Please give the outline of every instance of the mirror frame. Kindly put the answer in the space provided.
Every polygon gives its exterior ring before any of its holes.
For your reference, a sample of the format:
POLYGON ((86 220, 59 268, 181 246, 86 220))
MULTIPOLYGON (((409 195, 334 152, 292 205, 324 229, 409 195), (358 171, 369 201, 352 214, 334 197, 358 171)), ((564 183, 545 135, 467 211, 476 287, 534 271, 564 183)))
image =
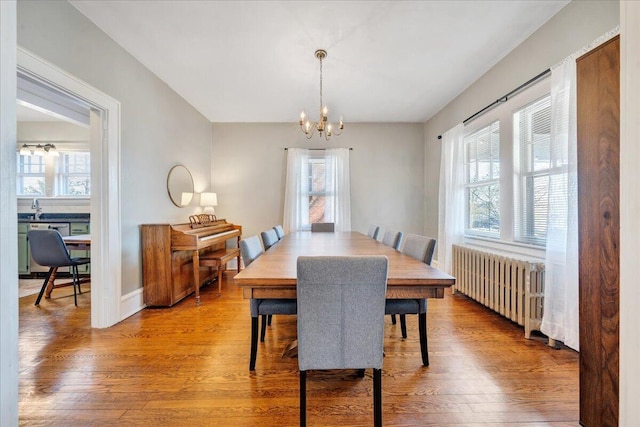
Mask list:
POLYGON ((171 168, 167 176, 167 191, 170 199, 175 206, 182 208, 187 206, 192 201, 194 190, 194 184, 192 175, 186 166, 178 164, 171 168), (189 193, 190 195, 184 205, 182 199, 184 193, 189 193))

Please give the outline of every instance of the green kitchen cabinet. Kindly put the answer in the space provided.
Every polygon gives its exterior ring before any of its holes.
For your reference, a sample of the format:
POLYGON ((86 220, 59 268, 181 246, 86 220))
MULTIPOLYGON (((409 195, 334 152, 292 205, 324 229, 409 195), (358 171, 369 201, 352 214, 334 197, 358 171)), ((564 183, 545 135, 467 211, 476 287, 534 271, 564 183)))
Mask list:
POLYGON ((30 274, 30 252, 28 240, 28 223, 18 223, 18 275, 25 275, 30 274))
MULTIPOLYGON (((70 223, 70 235, 75 235, 90 234, 90 223, 70 223)), ((90 251, 84 250, 71 250, 70 253, 71 257, 90 257, 90 251)), ((78 272, 81 274, 90 274, 90 264, 85 264, 78 266, 78 272)))

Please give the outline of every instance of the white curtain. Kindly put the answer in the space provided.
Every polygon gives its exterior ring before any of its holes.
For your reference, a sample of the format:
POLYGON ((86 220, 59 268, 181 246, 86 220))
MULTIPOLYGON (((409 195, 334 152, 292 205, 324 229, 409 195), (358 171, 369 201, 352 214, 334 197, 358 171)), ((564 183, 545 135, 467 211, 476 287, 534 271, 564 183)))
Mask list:
POLYGON ((579 350, 578 281, 578 223, 577 200, 577 140, 576 67, 575 56, 571 56, 551 70, 551 127, 550 150, 549 203, 548 213, 545 268, 545 291, 543 316, 541 331, 551 338, 562 342, 575 350, 579 350))
POLYGON ((463 154, 464 126, 460 123, 442 135, 439 195, 439 227, 437 247, 438 247, 438 268, 450 274, 452 273, 452 245, 462 242, 464 231, 464 209, 465 205, 464 190, 464 158, 463 154))
POLYGON ((349 155, 350 151, 348 148, 333 148, 325 150, 325 189, 327 193, 325 204, 325 222, 335 222, 335 231, 351 231, 350 189, 349 155))
POLYGON ((543 315, 541 331, 551 338, 562 342, 572 349, 579 350, 579 276, 578 251, 577 170, 577 141, 576 58, 618 34, 620 29, 616 27, 551 69, 551 130, 548 222, 545 267, 545 285, 543 315))
MULTIPOLYGON (((351 231, 350 188, 349 155, 349 148, 336 148, 324 150, 325 168, 325 207, 324 222, 334 222, 336 231, 351 231)), ((310 153, 308 149, 289 148, 287 156, 287 166, 283 226, 285 233, 310 229, 309 214, 309 165, 310 153)))
POLYGON ((309 203, 308 184, 306 180, 308 177, 308 170, 309 150, 297 148, 289 148, 287 152, 287 164, 285 190, 284 213, 283 226, 285 233, 301 230, 309 227, 309 203))

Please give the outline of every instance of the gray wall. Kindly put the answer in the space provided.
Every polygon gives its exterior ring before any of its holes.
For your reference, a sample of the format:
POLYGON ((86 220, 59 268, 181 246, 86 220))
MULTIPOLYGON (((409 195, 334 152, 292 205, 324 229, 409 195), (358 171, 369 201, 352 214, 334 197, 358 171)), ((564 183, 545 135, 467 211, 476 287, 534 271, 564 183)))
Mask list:
POLYGON ((424 204, 423 167, 424 136, 422 124, 346 123, 344 133, 327 143, 316 135, 310 140, 306 139, 296 123, 272 124, 243 124, 213 123, 214 135, 212 169, 212 190, 218 194, 217 216, 242 225, 244 236, 256 234, 277 224, 282 224, 286 162, 286 147, 324 148, 329 147, 352 147, 350 155, 352 227, 354 231, 366 232, 370 224, 374 223, 384 227, 395 228, 405 232, 424 233, 424 204))
POLYGON ((429 205, 426 212, 425 225, 427 234, 437 235, 438 223, 438 192, 440 149, 440 142, 437 137, 476 112, 541 72, 558 63, 574 52, 589 44, 594 40, 619 24, 619 3, 615 1, 581 1, 575 0, 570 3, 490 70, 470 86, 425 124, 425 164, 426 196, 428 200, 435 200, 434 205, 429 205))
POLYGON ((121 102, 121 151, 122 293, 126 294, 141 287, 139 224, 154 222, 186 222, 188 215, 199 210, 196 206, 181 209, 174 206, 166 194, 166 174, 175 163, 182 163, 190 169, 194 177, 196 191, 200 191, 209 185, 210 179, 212 130, 210 122, 188 104, 171 89, 81 14, 66 1, 19 1, 17 13, 18 23, 18 45, 32 52, 121 102))

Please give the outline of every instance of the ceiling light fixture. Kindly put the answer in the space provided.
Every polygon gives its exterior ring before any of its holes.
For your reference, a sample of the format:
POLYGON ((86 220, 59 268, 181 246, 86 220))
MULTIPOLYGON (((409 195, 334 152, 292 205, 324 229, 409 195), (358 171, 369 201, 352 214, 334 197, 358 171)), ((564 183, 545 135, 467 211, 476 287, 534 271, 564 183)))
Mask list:
POLYGON ((329 140, 332 135, 340 136, 344 127, 342 117, 340 119, 338 127, 338 131, 335 131, 332 124, 328 121, 328 110, 327 106, 323 104, 322 91, 323 84, 322 69, 322 61, 327 55, 327 51, 320 49, 315 51, 315 55, 320 62, 320 117, 318 122, 312 122, 308 119, 305 120, 306 116, 304 109, 300 114, 300 119, 299 124, 301 129, 306 135, 307 139, 311 139, 316 129, 318 132, 320 137, 322 137, 324 132, 325 140, 329 140))
POLYGON ((59 153, 57 149, 54 144, 47 143, 43 145, 39 144, 35 145, 23 144, 19 152, 20 155, 27 156, 35 155, 38 156, 49 156, 58 157, 59 153))

